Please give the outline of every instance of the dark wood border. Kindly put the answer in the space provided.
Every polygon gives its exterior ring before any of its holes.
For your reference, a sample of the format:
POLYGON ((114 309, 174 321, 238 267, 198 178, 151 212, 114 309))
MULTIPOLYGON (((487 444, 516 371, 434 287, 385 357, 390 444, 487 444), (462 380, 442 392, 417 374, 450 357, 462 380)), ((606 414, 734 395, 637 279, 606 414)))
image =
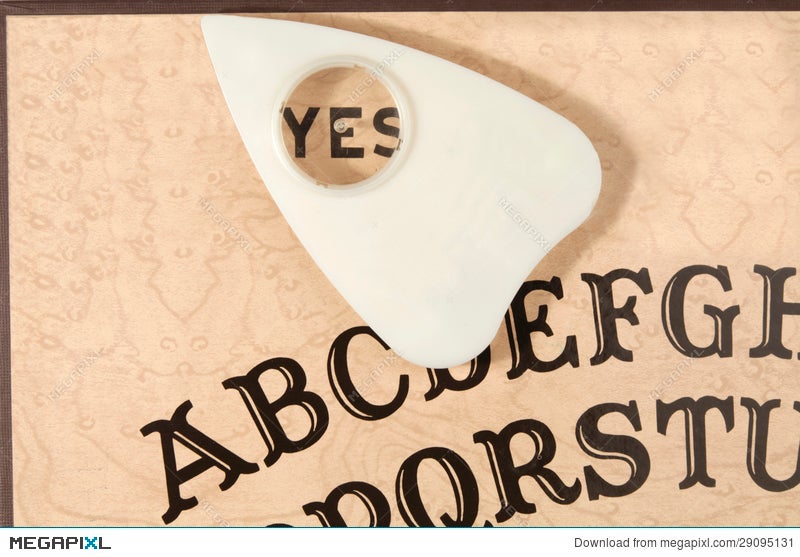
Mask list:
POLYGON ((0 526, 13 526, 11 407, 10 318, 9 234, 8 229, 8 136, 6 16, 116 13, 121 14, 218 13, 315 12, 402 11, 693 11, 701 10, 767 11, 800 10, 800 0, 677 0, 668 3, 661 0, 511 0, 504 2, 497 0, 482 2, 478 0, 407 0, 396 2, 389 0, 351 0, 340 2, 329 0, 273 0, 269 1, 203 0, 154 1, 118 0, 95 1, 77 0, 0 0, 0 119, 0 526))
POLYGON ((6 21, 5 16, 0 16, 0 86, 0 526, 13 526, 12 461, 11 390, 10 337, 10 291, 8 217, 9 213, 8 196, 8 138, 6 21))
POLYGON ((235 13, 302 12, 348 12, 371 11, 375 12, 434 11, 707 11, 711 10, 762 11, 800 10, 800 0, 674 0, 670 2, 663 0, 468 0, 346 0, 342 1, 328 0, 199 0, 154 1, 134 0, 112 0, 98 1, 76 0, 0 0, 0 15, 90 14, 103 13, 132 14, 158 13, 235 13))

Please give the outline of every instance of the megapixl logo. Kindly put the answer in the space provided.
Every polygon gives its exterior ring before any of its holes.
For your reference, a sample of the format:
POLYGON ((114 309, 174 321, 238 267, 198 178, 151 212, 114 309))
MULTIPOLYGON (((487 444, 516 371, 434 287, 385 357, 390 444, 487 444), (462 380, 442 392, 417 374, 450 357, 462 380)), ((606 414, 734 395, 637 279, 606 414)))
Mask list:
POLYGON ((68 537, 52 536, 29 536, 21 537, 9 537, 9 549, 57 549, 104 550, 111 549, 110 545, 105 545, 102 537, 98 536, 72 536, 68 537))

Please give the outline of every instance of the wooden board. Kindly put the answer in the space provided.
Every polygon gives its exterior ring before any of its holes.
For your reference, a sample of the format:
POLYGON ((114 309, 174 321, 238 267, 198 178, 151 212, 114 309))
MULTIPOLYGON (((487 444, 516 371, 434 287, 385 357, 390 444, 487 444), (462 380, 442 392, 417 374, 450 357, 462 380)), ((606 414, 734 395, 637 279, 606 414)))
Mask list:
MULTIPOLYGON (((10 16, 6 19, 14 512, 17 525, 162 525, 214 525, 319 524, 332 517, 337 492, 342 521, 365 525, 370 517, 356 490, 393 526, 458 512, 445 461, 465 494, 462 520, 507 525, 798 525, 798 447, 800 431, 800 315, 778 301, 800 302, 797 238, 800 233, 800 21, 794 13, 356 13, 275 15, 377 36, 451 60, 518 90, 575 122, 592 139, 603 164, 603 189, 590 220, 552 250, 531 275, 528 283, 498 335, 473 372, 486 376, 469 389, 431 395, 431 372, 407 364, 372 338, 301 247, 262 185, 233 125, 206 52, 197 15, 10 16), (266 361, 260 384, 273 403, 287 387, 276 369, 302 371, 317 430, 298 406, 289 406, 275 419, 295 442, 269 467, 263 462, 269 451, 234 380, 266 361), (186 436, 241 474, 222 492, 223 472, 214 466, 177 487, 197 505, 170 513, 160 430, 186 436), (408 391, 399 407, 380 420, 360 420, 345 409, 350 391, 336 395, 329 374, 346 372, 341 360, 328 361, 333 346, 343 350, 353 385, 364 401, 385 406, 407 376, 408 391), (504 509, 487 447, 506 476, 504 509), (190 428, 166 421, 187 400, 190 428), (540 363, 566 352, 563 366, 532 364, 529 338, 540 363), (515 481, 512 468, 528 462, 538 472, 515 481), (780 400, 764 430, 769 400, 780 400), (539 314, 553 333, 534 323, 539 314), (346 347, 344 332, 358 333, 346 347), (417 468, 411 455, 426 457, 417 468)), ((177 447, 177 468, 199 457, 165 433, 166 446, 177 447)), ((459 380, 471 373, 467 364, 451 372, 459 380)))

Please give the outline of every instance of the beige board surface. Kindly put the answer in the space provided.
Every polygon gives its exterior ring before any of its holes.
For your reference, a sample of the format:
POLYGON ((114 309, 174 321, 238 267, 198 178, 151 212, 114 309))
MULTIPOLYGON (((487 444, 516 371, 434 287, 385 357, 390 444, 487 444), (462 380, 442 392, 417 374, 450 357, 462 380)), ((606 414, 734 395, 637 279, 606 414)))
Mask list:
MULTIPOLYGON (((763 282, 753 265, 797 268, 800 227, 800 19, 797 14, 703 13, 380 13, 277 16, 351 30, 394 41, 454 61, 518 90, 575 122, 593 141, 602 162, 604 187, 589 221, 551 250, 529 278, 561 277, 564 297, 532 292, 525 301, 531 321, 543 303, 554 335, 532 334, 537 353, 545 360, 559 354, 569 334, 576 337, 580 365, 508 379, 512 351, 504 328, 492 343, 490 372, 480 384, 464 392, 447 391, 427 402, 428 373, 392 355, 366 336, 356 337, 348 352, 355 386, 374 404, 392 400, 401 374, 409 376, 409 395, 399 410, 381 421, 360 421, 345 411, 332 392, 326 369, 331 344, 342 331, 363 324, 309 258, 281 216, 248 158, 220 91, 203 42, 198 16, 49 16, 8 18, 9 189, 15 523, 19 525, 160 525, 168 504, 159 434, 143 436, 139 430, 191 399, 190 424, 261 469, 221 492, 222 472, 213 469, 180 486, 184 497, 197 496, 198 506, 182 512, 173 525, 320 524, 301 509, 349 481, 365 481, 377 487, 390 503, 392 524, 404 525, 395 494, 395 479, 403 460, 425 447, 446 446, 467 462, 480 490, 477 523, 495 522, 500 505, 487 453, 472 434, 531 418, 548 425, 558 445, 550 466, 568 485, 580 480, 583 490, 573 504, 557 505, 531 477, 520 480, 521 491, 538 511, 516 514, 504 525, 799 525, 798 487, 774 493, 756 485, 747 472, 748 414, 740 399, 781 400, 770 421, 767 468, 776 479, 790 478, 797 467, 800 415, 791 405, 800 398, 800 317, 784 317, 782 339, 793 358, 749 356, 762 339, 763 282), (275 356, 296 359, 329 411, 329 427, 311 447, 264 467, 266 448, 240 396, 221 383, 275 356), (576 421, 598 403, 636 401, 642 428, 638 432, 618 413, 600 421, 602 431, 634 437, 647 449, 651 466, 646 483, 629 495, 588 500, 584 467, 591 466, 608 481, 622 484, 631 474, 625 462, 591 457, 575 439, 576 421), (661 320, 662 293, 673 275, 685 266, 726 265, 733 288, 726 293, 712 277, 699 277, 690 284, 686 300, 687 332, 699 345, 711 342, 714 324, 702 305, 742 308, 732 325, 732 357, 688 358, 671 346, 661 320), (654 293, 646 295, 627 279, 613 285, 617 306, 634 294, 639 325, 617 320, 620 343, 633 351, 633 360, 589 364, 597 349, 591 291, 581 273, 604 274, 620 268, 648 270, 654 293), (688 471, 682 413, 674 415, 664 436, 657 431, 655 400, 733 396, 734 427, 727 434, 720 412, 710 411, 706 420, 707 468, 717 485, 678 488, 688 471)), ((431 517, 456 512, 452 489, 442 469, 427 461, 421 469, 420 490, 431 517)), ((306 417, 295 408, 282 413, 282 424, 297 437, 309 429, 306 417)), ((526 463, 534 453, 534 442, 522 434, 511 443, 516 463, 526 463)), ((366 522, 367 512, 349 495, 341 505, 350 524, 366 522)), ((800 278, 786 280, 785 299, 800 302, 800 278)), ((270 379, 264 388, 277 397, 283 385, 270 379)))

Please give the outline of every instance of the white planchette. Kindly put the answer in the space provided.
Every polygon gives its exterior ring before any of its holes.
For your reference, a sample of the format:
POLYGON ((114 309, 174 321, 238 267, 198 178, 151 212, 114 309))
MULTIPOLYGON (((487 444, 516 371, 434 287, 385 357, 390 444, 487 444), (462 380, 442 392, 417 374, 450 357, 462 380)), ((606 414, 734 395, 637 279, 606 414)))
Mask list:
POLYGON ((475 72, 423 52, 372 37, 311 24, 247 17, 208 15, 201 20, 206 44, 228 107, 255 166, 281 212, 315 262, 362 319, 401 357, 428 368, 447 368, 469 361, 490 344, 514 295, 536 265, 554 245, 588 218, 599 194, 601 178, 599 159, 588 138, 571 122, 520 93, 475 72), (340 189, 319 187, 291 166, 280 138, 280 112, 287 95, 303 76, 319 68, 353 62, 372 70, 395 96, 400 112, 402 144, 385 169, 363 183, 340 189))

